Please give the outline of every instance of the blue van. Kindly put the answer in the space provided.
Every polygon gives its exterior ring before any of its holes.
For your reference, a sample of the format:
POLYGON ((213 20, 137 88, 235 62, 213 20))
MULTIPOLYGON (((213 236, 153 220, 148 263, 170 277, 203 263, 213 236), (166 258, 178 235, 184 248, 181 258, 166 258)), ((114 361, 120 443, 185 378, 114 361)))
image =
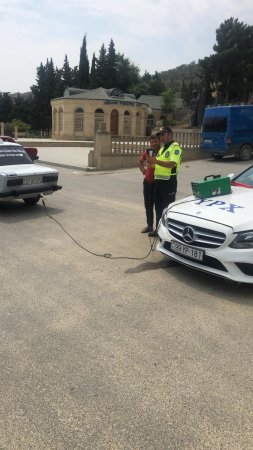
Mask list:
POLYGON ((210 154, 217 159, 227 155, 233 155, 244 161, 251 159, 253 150, 253 105, 242 105, 240 106, 227 106, 209 107, 205 108, 204 116, 201 130, 202 140, 202 151, 210 154))

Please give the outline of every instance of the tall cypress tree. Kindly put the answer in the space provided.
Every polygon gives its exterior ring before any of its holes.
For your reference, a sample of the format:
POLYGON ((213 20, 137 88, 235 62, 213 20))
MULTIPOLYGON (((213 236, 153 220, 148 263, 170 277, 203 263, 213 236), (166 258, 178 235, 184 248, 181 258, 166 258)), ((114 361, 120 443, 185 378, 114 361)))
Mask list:
POLYGON ((87 54, 87 46, 86 35, 85 33, 83 40, 82 46, 80 50, 79 72, 78 87, 84 89, 88 88, 89 86, 89 62, 87 54))
POLYGON ((73 69, 70 67, 67 55, 65 55, 63 67, 59 70, 60 76, 60 81, 61 91, 59 95, 62 95, 63 92, 66 87, 77 87, 78 85, 79 73, 77 65, 76 67, 75 65, 73 69))
POLYGON ((116 87, 116 77, 117 75, 116 70, 117 60, 114 42, 111 38, 111 40, 108 48, 108 52, 106 58, 106 66, 105 83, 105 87, 111 88, 116 87))
POLYGON ((72 86, 73 80, 73 71, 70 67, 67 55, 65 55, 64 62, 61 72, 61 76, 62 80, 63 88, 70 87, 72 86))
POLYGON ((92 90, 93 89, 97 87, 98 87, 97 82, 96 65, 97 59, 96 61, 95 53, 93 53, 93 56, 92 61, 90 75, 89 86, 92 90))
POLYGON ((107 78, 106 74, 107 66, 107 53, 103 42, 99 53, 99 57, 97 60, 97 83, 98 87, 106 87, 107 78))

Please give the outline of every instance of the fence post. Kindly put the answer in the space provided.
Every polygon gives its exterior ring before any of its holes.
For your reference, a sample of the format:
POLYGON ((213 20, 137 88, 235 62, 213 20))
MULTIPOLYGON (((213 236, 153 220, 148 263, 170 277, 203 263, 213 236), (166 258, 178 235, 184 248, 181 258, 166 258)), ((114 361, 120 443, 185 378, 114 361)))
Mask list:
POLYGON ((104 170, 104 165, 103 156, 112 154, 112 138, 110 133, 106 131, 106 124, 104 123, 100 123, 99 126, 99 131, 96 133, 94 141, 94 142, 93 165, 99 169, 97 170, 104 170))
POLYGON ((1 122, 1 135, 4 135, 4 122, 1 122))

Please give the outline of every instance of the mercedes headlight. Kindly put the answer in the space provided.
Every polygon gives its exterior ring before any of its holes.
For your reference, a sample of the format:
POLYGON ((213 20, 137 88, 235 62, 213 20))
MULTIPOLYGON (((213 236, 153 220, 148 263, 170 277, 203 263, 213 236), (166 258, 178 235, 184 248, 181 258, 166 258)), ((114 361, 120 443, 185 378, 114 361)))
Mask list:
POLYGON ((165 208, 162 213, 161 220, 163 226, 166 227, 166 218, 167 208, 165 208))
POLYGON ((239 249, 248 249, 253 248, 253 230, 250 231, 238 233, 237 237, 234 240, 229 246, 229 247, 239 249))

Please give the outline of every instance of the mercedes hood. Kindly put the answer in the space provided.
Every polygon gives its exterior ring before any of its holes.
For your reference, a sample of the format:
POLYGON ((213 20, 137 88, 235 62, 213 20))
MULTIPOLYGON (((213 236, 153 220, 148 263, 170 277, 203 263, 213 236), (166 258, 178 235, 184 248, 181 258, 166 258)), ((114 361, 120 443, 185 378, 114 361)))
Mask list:
POLYGON ((218 223, 222 225, 233 227, 234 231, 241 231, 253 229, 253 189, 233 186, 230 194, 201 199, 193 196, 177 201, 169 205, 166 216, 168 217, 172 212, 174 219, 177 214, 179 220, 189 223, 191 223, 191 218, 195 217, 201 220, 218 223))

